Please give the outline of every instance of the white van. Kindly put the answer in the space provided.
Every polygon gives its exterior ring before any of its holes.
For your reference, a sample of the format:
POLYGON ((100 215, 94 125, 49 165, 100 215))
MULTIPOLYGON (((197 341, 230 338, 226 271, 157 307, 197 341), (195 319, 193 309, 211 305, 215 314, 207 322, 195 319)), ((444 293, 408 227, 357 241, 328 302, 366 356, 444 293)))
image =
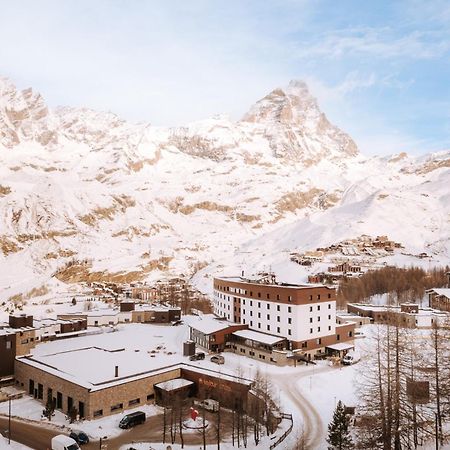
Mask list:
POLYGON ((350 351, 343 357, 342 362, 343 365, 351 365, 356 363, 361 360, 360 354, 354 351, 350 351))
POLYGON ((60 434, 52 438, 51 443, 51 449, 54 450, 80 450, 80 448, 74 439, 71 438, 65 435, 60 434))

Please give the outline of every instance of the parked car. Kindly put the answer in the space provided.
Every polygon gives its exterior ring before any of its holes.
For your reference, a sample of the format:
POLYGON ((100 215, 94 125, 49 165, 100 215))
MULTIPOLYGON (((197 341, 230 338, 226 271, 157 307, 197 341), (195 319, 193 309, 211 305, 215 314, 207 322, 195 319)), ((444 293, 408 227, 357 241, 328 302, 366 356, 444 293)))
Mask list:
POLYGON ((342 362, 343 365, 351 365, 357 363, 361 358, 359 353, 352 351, 350 351, 343 357, 342 362))
POLYGON ((89 443, 89 439, 88 435, 84 432, 79 430, 74 430, 70 433, 69 437, 73 439, 80 445, 88 444, 89 443))
POLYGON ((355 331, 354 333, 354 337, 357 338, 364 338, 367 336, 363 333, 365 332, 359 331, 355 331))
POLYGON ((201 401, 194 401, 194 405, 198 407, 200 409, 204 408, 206 410, 212 412, 217 412, 219 409, 219 404, 220 403, 215 400, 211 399, 205 399, 201 401))
POLYGON ((190 356, 190 361, 194 361, 203 360, 205 359, 205 353, 201 352, 199 352, 195 354, 190 356))
POLYGON ((213 355, 210 359, 211 362, 218 364, 224 364, 225 362, 225 358, 221 355, 213 355))
POLYGON ((60 434, 52 438, 51 443, 51 449, 54 450, 80 450, 79 446, 75 440, 65 435, 60 434))
POLYGON ((136 411, 136 412, 125 415, 120 421, 119 423, 119 427, 123 429, 127 429, 143 423, 146 421, 146 416, 144 412, 140 411, 136 411))

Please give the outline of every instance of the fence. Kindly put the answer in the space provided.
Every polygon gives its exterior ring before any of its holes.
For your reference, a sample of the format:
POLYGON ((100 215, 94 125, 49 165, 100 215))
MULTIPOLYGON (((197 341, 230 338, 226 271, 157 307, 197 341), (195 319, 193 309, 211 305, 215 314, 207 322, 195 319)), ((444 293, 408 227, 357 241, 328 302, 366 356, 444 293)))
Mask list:
POLYGON ((292 431, 293 425, 293 421, 292 414, 281 413, 281 418, 284 419, 290 420, 290 424, 287 430, 278 438, 276 442, 275 442, 270 446, 270 450, 272 450, 276 447, 283 442, 290 433, 292 431))

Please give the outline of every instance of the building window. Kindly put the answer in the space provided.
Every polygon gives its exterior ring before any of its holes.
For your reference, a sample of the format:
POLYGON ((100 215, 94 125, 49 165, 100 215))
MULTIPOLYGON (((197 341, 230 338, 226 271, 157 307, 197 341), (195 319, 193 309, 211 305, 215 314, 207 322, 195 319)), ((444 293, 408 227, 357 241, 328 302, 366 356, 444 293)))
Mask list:
POLYGON ((118 404, 111 406, 111 412, 118 410, 123 408, 123 403, 118 403, 118 404))
POLYGON ((310 328, 310 334, 314 333, 313 332, 313 328, 310 328))
POLYGON ((292 318, 288 318, 288 324, 292 324, 292 318))
POLYGON ((313 318, 311 316, 310 318, 310 323, 314 322, 313 321, 313 318))
POLYGON ((253 325, 253 322, 251 320, 250 322, 250 327, 254 326, 253 325))
POLYGON ((328 315, 328 319, 331 320, 331 315, 328 315))
POLYGON ((252 297, 253 296, 253 292, 251 290, 250 292, 250 296, 252 297))
POLYGON ((253 303, 251 299, 250 304, 250 306, 253 306, 253 303))
POLYGON ((250 310, 250 316, 253 316, 253 312, 254 311, 250 310))
POLYGON ((277 311, 280 311, 280 305, 277 305, 277 311))
POLYGON ((328 304, 328 309, 331 309, 331 304, 332 303, 328 304))
POLYGON ((318 311, 320 311, 320 305, 318 305, 317 308, 318 311))
POLYGON ((258 323, 258 327, 260 330, 261 326, 261 323, 258 323))
POLYGON ((258 302, 258 308, 261 308, 261 302, 258 302))
POLYGON ((331 294, 329 292, 328 296, 329 300, 331 298, 331 294))
POLYGON ((6 348, 7 350, 11 349, 11 341, 7 340, 9 341, 6 341, 6 348))
POLYGON ((320 316, 318 316, 317 319, 317 321, 320 321, 320 316))
POLYGON ((352 331, 349 331, 348 336, 351 337, 352 337, 353 334, 352 331))
POLYGON ((340 335, 338 333, 337 335, 337 341, 341 340, 340 339, 340 335))
POLYGON ((317 331, 320 332, 320 327, 319 328, 318 326, 317 331))
POLYGON ((313 300, 313 296, 311 294, 309 297, 309 300, 313 300))
POLYGON ((277 322, 280 322, 281 319, 280 316, 277 316, 277 322))
POLYGON ((242 300, 243 305, 245 305, 245 299, 242 300))
POLYGON ((270 304, 268 302, 267 307, 267 309, 270 309, 270 304))
POLYGON ((103 415, 103 410, 101 409, 99 410, 97 410, 93 412, 93 417, 98 417, 103 415))
POLYGON ((311 306, 310 305, 309 311, 312 312, 313 311, 313 307, 311 306))
POLYGON ((270 294, 268 293, 266 295, 268 300, 269 298, 270 300, 270 294))
POLYGON ((270 320, 270 316, 271 315, 267 314, 267 320, 270 320))
POLYGON ((292 296, 289 295, 288 297, 288 301, 291 302, 292 300, 292 296))
POLYGON ((261 298, 261 294, 262 293, 258 292, 258 298, 261 298))
POLYGON ((280 296, 278 293, 276 297, 278 301, 279 299, 280 301, 280 296))
POLYGON ((128 403, 129 406, 136 405, 140 403, 140 398, 138 398, 136 399, 130 400, 128 403))
POLYGON ((261 318, 261 314, 262 313, 258 312, 258 318, 261 318))
POLYGON ((317 297, 318 300, 320 300, 320 294, 318 294, 317 297))
POLYGON ((321 338, 318 338, 317 340, 317 344, 320 345, 321 345, 321 338))
POLYGON ((328 326, 328 331, 331 331, 331 326, 328 326))
POLYGON ((267 325, 267 330, 270 331, 270 325, 267 325))
POLYGON ((154 394, 148 394, 146 398, 148 402, 149 401, 152 400, 154 398, 154 394))
POLYGON ((292 330, 290 329, 288 329, 288 335, 292 335, 292 330))
POLYGON ((290 306, 288 306, 288 313, 291 313, 292 311, 292 307, 290 306))
POLYGON ((280 333, 280 327, 277 327, 277 333, 280 333))
POLYGON ((306 341, 302 343, 302 348, 307 348, 307 341, 306 341))

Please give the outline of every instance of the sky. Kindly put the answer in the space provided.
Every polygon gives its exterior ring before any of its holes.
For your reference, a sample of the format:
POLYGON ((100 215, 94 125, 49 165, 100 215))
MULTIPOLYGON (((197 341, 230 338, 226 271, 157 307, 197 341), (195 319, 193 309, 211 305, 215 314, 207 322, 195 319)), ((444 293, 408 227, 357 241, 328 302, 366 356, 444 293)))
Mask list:
POLYGON ((149 122, 158 126, 177 126, 223 113, 236 121, 258 100, 275 88, 285 86, 293 79, 305 80, 330 120, 352 136, 364 154, 421 153, 450 149, 450 2, 438 0, 381 0, 366 2, 359 0, 178 0, 18 0, 0 0, 0 76, 7 76, 20 88, 31 87, 42 94, 50 106, 67 105, 111 111, 128 120, 149 122))

